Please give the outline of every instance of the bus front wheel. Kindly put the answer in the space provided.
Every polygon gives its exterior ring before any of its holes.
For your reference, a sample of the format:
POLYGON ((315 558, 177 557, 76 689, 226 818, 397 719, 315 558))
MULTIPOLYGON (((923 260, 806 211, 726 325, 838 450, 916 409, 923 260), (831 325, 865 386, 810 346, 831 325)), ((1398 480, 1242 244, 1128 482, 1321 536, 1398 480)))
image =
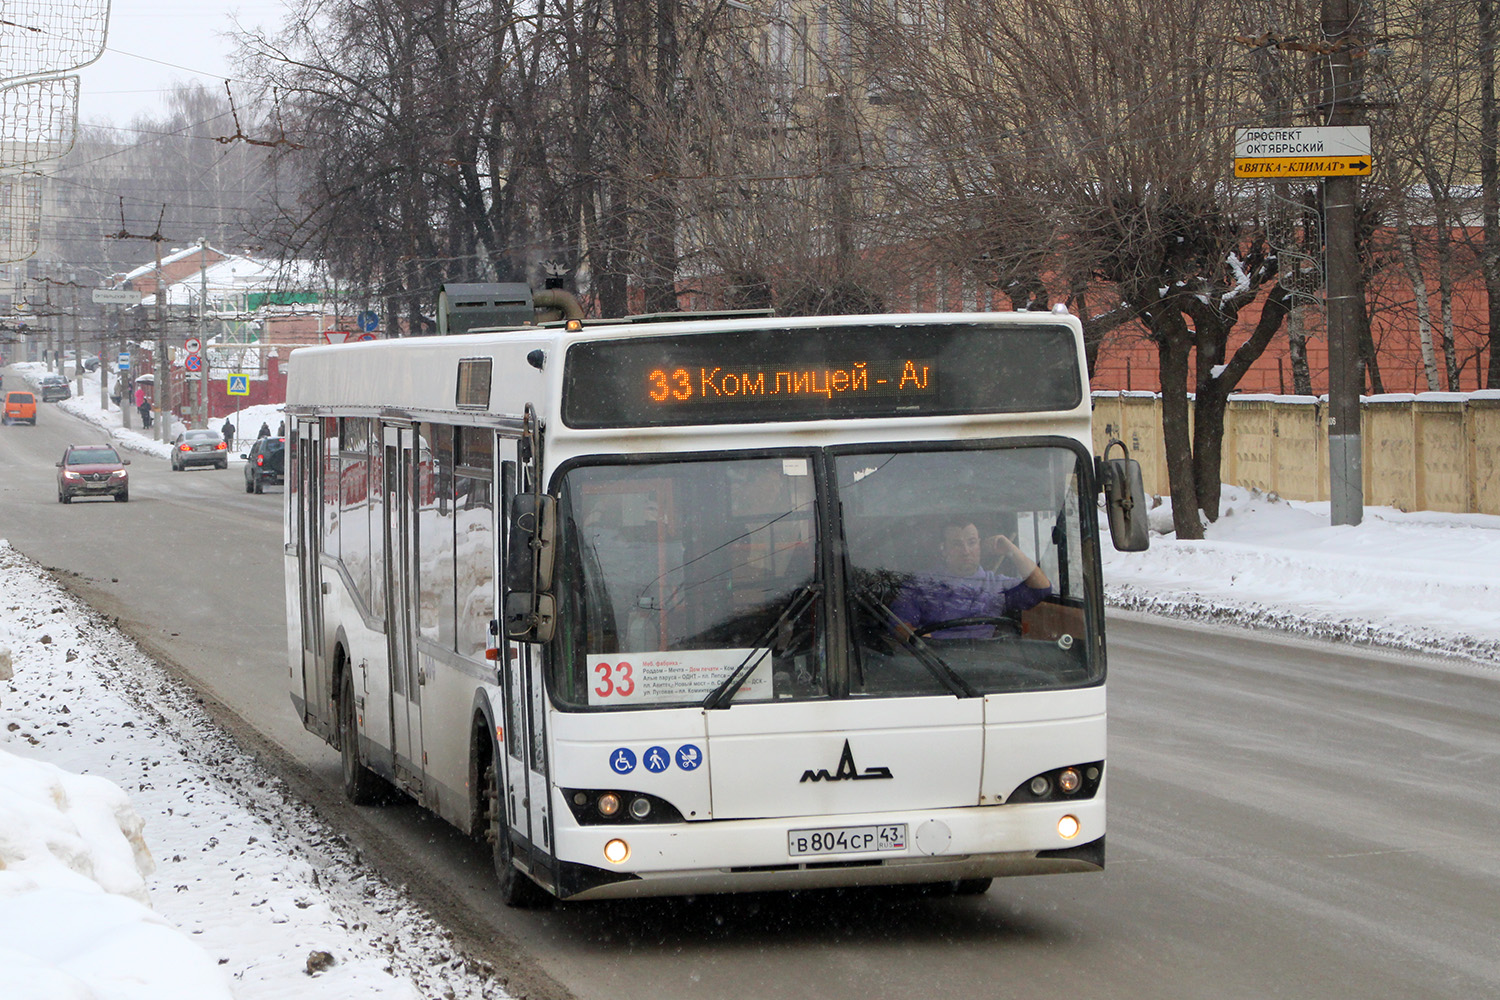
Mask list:
POLYGON ((515 866, 498 773, 498 767, 493 756, 484 774, 486 796, 489 803, 487 829, 487 835, 492 845, 492 856, 501 899, 507 906, 520 909, 544 908, 553 902, 553 897, 515 866))

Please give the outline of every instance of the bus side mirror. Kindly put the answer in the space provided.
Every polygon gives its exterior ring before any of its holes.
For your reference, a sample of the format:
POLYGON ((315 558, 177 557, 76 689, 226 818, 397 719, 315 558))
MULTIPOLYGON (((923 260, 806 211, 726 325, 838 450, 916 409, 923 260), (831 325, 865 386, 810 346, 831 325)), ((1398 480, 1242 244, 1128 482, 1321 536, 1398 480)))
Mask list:
POLYGON ((549 642, 553 636, 556 622, 556 602, 551 592, 557 531, 555 498, 546 495, 520 494, 512 498, 505 571, 506 592, 503 607, 503 630, 508 639, 529 642, 549 642))
POLYGON ((1149 520, 1139 462, 1129 458, 1123 442, 1111 441, 1105 450, 1105 457, 1099 459, 1097 465, 1099 481, 1106 500, 1106 513, 1113 544, 1117 550, 1127 552, 1146 551, 1149 546, 1149 520), (1119 445, 1125 457, 1111 459, 1107 457, 1114 445, 1119 445))
POLYGON ((516 641, 546 643, 553 638, 556 622, 556 605, 554 595, 544 593, 535 595, 527 591, 512 591, 505 595, 503 627, 507 638, 516 641))
POLYGON ((512 499, 506 563, 505 583, 507 591, 546 592, 551 590, 556 540, 556 500, 548 495, 519 494, 512 499))

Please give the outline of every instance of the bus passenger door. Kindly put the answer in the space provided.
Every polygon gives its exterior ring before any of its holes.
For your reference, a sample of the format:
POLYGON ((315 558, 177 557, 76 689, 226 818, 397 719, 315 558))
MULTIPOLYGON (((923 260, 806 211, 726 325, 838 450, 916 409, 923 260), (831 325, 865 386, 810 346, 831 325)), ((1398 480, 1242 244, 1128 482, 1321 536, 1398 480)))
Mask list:
POLYGON ((417 676, 418 664, 414 647, 414 617, 417 605, 416 552, 415 526, 419 498, 414 494, 415 474, 412 427, 383 425, 382 437, 385 499, 384 517, 385 611, 391 698, 390 713, 394 773, 404 788, 414 791, 420 788, 422 768, 421 753, 420 685, 417 676))
MULTIPOLYGON (((543 650, 536 644, 506 640, 505 695, 506 728, 505 803, 513 842, 530 845, 543 855, 551 854, 550 835, 547 821, 548 787, 545 724, 545 697, 542 674, 543 650)), ((518 462, 500 462, 501 493, 505 524, 509 524, 510 504, 518 488, 517 476, 518 462)))
POLYGON ((322 441, 320 421, 299 421, 294 442, 297 452, 297 493, 300 499, 296 539, 299 582, 299 616, 305 721, 313 731, 325 736, 330 736, 333 721, 328 692, 320 682, 324 675, 321 554, 322 550, 322 441))

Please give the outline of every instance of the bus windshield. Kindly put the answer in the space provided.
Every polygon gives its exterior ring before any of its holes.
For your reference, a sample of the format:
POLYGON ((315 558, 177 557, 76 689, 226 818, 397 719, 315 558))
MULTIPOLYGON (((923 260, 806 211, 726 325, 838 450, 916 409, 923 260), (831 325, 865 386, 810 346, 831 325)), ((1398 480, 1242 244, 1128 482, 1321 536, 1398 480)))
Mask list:
POLYGON ((1087 608, 1083 525, 1078 494, 1080 454, 1065 446, 1010 446, 986 448, 831 449, 761 457, 574 466, 561 483, 560 639, 550 675, 558 705, 576 710, 704 705, 822 698, 976 694, 1080 686, 1101 681, 1087 608))
POLYGON ((848 688, 853 697, 952 693, 960 696, 1081 686, 1103 680, 1090 640, 1084 535, 1079 498, 1082 457, 1067 447, 1011 446, 977 449, 839 453, 835 462, 844 551, 844 589, 853 627, 848 688))

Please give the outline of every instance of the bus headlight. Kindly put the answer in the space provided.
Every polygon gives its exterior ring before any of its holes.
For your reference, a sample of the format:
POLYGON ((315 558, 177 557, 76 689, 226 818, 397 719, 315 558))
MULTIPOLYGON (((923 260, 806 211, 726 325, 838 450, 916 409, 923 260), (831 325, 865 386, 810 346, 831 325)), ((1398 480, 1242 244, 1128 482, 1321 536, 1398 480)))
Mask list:
POLYGON ((628 859, 630 852, 629 846, 624 840, 616 838, 610 840, 605 844, 603 852, 606 860, 613 864, 620 864, 628 859))
POLYGON ((1066 840, 1070 840, 1078 836, 1081 829, 1080 821, 1074 815, 1064 815, 1058 822, 1057 828, 1060 837, 1066 840))
POLYGON ((638 823, 661 824, 685 822, 685 818, 680 810, 672 803, 655 795, 637 790, 559 788, 572 815, 580 826, 617 825, 638 823))
POLYGON ((1016 786, 1008 796, 996 800, 1008 803, 1033 803, 1093 799, 1099 791, 1102 783, 1103 761, 1094 761, 1062 766, 1053 770, 1034 775, 1016 786))

